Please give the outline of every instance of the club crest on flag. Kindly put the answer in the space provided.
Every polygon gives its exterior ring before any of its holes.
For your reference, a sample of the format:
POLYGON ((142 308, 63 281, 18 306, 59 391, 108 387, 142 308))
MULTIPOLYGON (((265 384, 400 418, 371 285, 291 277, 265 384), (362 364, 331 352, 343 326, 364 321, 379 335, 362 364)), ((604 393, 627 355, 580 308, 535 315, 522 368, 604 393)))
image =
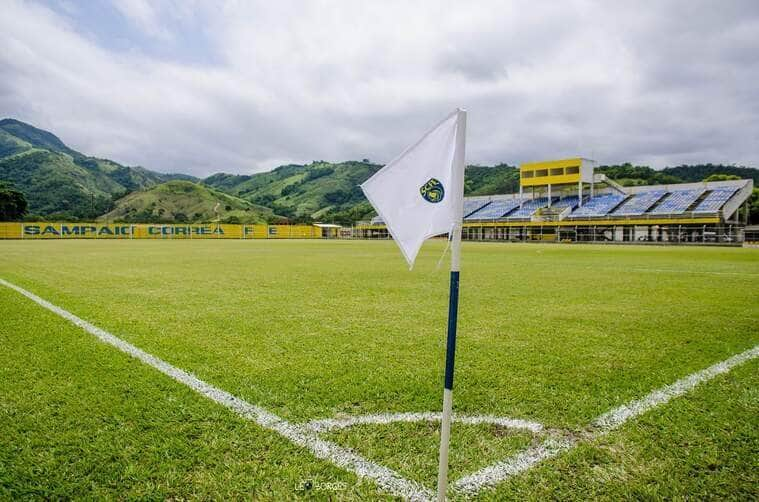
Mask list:
POLYGON ((422 197, 427 201, 431 203, 437 203, 443 200, 445 193, 443 184, 435 178, 431 178, 423 185, 419 189, 422 197))

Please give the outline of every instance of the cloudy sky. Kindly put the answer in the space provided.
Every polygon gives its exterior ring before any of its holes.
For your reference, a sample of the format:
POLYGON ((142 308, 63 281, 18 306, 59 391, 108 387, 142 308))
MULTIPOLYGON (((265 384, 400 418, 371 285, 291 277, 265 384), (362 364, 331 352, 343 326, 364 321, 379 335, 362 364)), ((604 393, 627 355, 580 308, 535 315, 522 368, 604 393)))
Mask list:
POLYGON ((660 167, 684 163, 717 162, 759 166, 759 1, 747 0, 594 2, 581 0, 556 2, 516 1, 312 1, 86 0, 36 1, 2 0, 0 19, 0 116, 17 118, 56 133, 68 144, 82 152, 166 172, 185 172, 203 176, 219 171, 245 173, 267 170, 284 163, 367 158, 385 163, 456 106, 469 109, 468 162, 481 164, 508 163, 581 155, 607 163, 630 161, 660 167))

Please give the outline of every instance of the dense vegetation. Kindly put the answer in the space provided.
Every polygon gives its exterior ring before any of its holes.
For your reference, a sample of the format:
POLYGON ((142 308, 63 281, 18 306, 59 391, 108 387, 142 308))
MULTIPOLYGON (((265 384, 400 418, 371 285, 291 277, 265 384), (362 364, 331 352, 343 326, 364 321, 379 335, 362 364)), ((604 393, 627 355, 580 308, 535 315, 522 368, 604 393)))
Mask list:
POLYGON ((11 181, 24 192, 30 203, 29 211, 33 214, 41 214, 53 219, 60 218, 93 218, 110 209, 113 195, 126 191, 123 187, 106 177, 90 173, 83 168, 75 164, 66 155, 42 150, 31 150, 13 156, 0 161, 0 167, 3 179, 11 181))
POLYGON ((26 213, 27 207, 27 202, 23 193, 15 189, 9 184, 0 181, 0 221, 12 221, 20 219, 26 213))
POLYGON ((517 168, 506 164, 500 164, 492 167, 472 165, 467 167, 465 179, 465 195, 485 195, 509 193, 516 193, 519 189, 519 172, 517 168))
POLYGON ((675 167, 667 167, 658 171, 646 166, 635 166, 629 163, 615 165, 601 165, 596 172, 603 173, 624 186, 697 182, 705 180, 714 175, 731 175, 738 179, 753 179, 755 185, 759 185, 759 169, 720 164, 683 165, 675 167))
POLYGON ((694 182, 703 180, 715 175, 730 175, 735 177, 732 179, 753 179, 755 186, 759 184, 759 169, 732 165, 714 164, 710 164, 687 165, 683 165, 675 167, 666 167, 662 172, 676 177, 686 182, 694 182))

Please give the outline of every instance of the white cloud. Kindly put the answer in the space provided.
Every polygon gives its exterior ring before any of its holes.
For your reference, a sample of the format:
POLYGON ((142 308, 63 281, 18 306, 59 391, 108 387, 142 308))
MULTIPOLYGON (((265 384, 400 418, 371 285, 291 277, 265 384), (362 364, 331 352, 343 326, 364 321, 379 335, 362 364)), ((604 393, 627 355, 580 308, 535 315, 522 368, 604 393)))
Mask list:
POLYGON ((172 38, 170 33, 166 27, 162 24, 159 18, 159 13, 155 7, 157 4, 148 0, 112 0, 114 7, 131 22, 141 30, 150 36, 164 40, 169 40, 172 38))
POLYGON ((85 36, 74 15, 57 14, 37 5, 8 1, 0 25, 0 112, 49 129, 81 151, 155 169, 206 175, 216 171, 245 172, 275 167, 275 162, 369 158, 385 162, 451 109, 460 105, 470 109, 468 158, 476 163, 516 162, 575 155, 594 156, 603 162, 648 162, 658 167, 686 162, 731 162, 759 165, 759 95, 754 86, 759 76, 759 11, 753 2, 722 4, 691 2, 611 4, 578 0, 563 3, 507 2, 279 2, 176 3, 118 2, 121 12, 158 44, 177 39, 176 30, 200 29, 217 61, 203 64, 151 57, 142 45, 129 52, 106 50, 85 36))

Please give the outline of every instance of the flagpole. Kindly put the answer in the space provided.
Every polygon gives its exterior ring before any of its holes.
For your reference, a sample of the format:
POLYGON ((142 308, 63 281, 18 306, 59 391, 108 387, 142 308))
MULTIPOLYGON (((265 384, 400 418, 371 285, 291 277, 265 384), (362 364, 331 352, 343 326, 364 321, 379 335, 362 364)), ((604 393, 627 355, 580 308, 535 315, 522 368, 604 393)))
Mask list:
POLYGON ((449 302, 446 357, 440 444, 437 501, 445 502, 447 488, 448 458, 450 437, 452 406, 452 397, 458 310, 459 282, 461 244, 463 217, 463 192, 465 165, 466 111, 458 109, 458 120, 456 136, 456 147, 454 159, 454 170, 456 177, 454 184, 456 201, 455 222, 451 231, 451 257, 449 302))

